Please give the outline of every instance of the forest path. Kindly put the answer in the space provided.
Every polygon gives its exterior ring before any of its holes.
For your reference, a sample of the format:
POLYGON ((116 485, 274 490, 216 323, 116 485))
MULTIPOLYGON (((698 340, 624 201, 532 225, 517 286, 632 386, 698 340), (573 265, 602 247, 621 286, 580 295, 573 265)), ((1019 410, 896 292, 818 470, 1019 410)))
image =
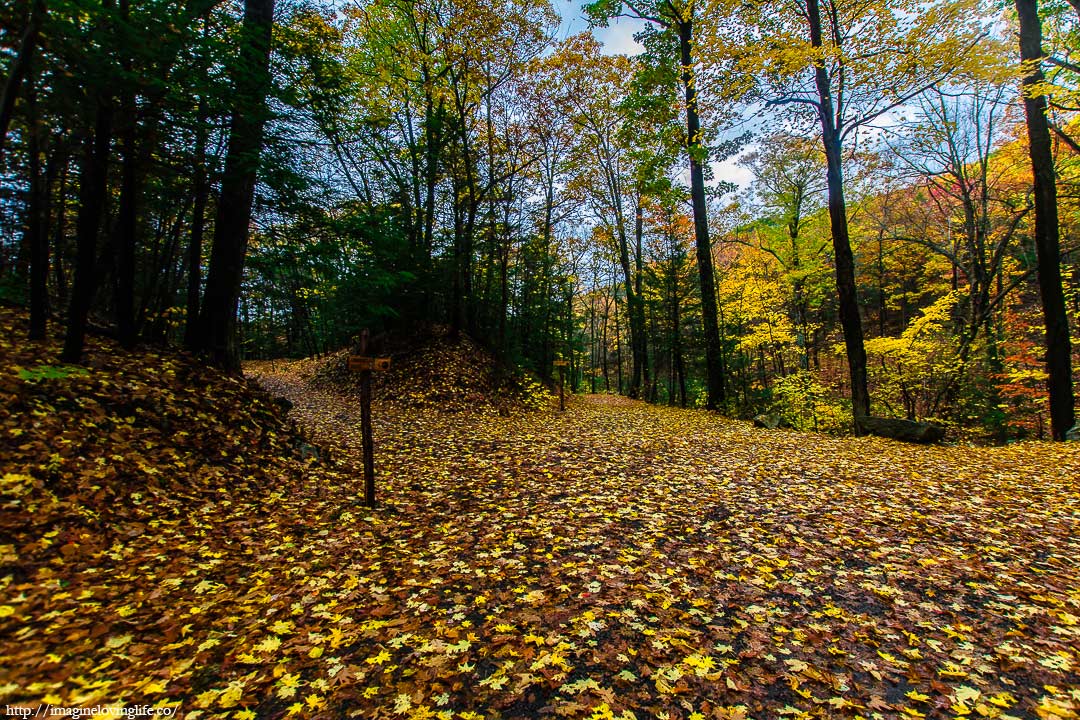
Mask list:
MULTIPOLYGON (((680 717, 741 717, 740 705, 753 717, 775 717, 785 706, 792 715, 846 717, 872 708, 898 716, 902 708, 940 718, 981 703, 988 713, 1036 717, 1038 708, 1080 702, 1068 689, 1080 687, 1080 567, 1080 448, 1029 443, 1002 448, 918 447, 875 438, 838 438, 786 431, 766 431, 700 411, 677 410, 607 397, 576 398, 565 413, 540 412, 511 416, 375 408, 376 466, 381 507, 342 529, 355 549, 339 570, 370 586, 370 605, 356 609, 373 672, 362 716, 376 717, 396 702, 399 713, 480 710, 521 718, 551 712, 576 717, 629 717, 624 711, 680 717)), ((309 387, 293 375, 260 371, 260 382, 294 401, 294 417, 358 465, 359 411, 356 399, 309 387)))

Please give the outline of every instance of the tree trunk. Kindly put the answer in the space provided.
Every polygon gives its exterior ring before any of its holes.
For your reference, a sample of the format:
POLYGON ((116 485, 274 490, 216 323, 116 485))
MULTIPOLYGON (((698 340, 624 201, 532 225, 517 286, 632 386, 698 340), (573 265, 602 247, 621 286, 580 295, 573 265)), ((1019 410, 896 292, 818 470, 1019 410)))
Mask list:
POLYGON ((692 66, 692 49, 693 19, 687 18, 678 23, 682 72, 681 73, 685 96, 687 131, 686 145, 690 163, 691 192, 697 260, 700 281, 707 378, 707 396, 706 407, 713 410, 721 408, 726 400, 726 394, 722 350, 719 333, 717 304, 711 244, 709 233, 703 171, 704 148, 701 144, 701 134, 692 66))
MULTIPOLYGON (((644 327, 639 323, 643 318, 643 313, 639 313, 639 298, 635 288, 633 270, 630 263, 629 246, 617 183, 609 180, 612 190, 616 217, 615 217, 620 266, 622 270, 627 303, 627 323, 629 330, 632 365, 630 383, 626 394, 634 399, 641 396, 643 361, 640 353, 643 346, 644 327)), ((620 393, 623 384, 620 379, 620 393)))
POLYGON ((194 198, 191 233, 187 256, 186 320, 184 342, 185 347, 193 351, 198 349, 198 328, 199 306, 202 276, 201 271, 201 264, 206 208, 209 198, 210 189, 206 168, 206 124, 207 120, 204 100, 200 98, 197 112, 195 175, 193 182, 194 198))
POLYGON ((67 148, 64 148, 58 162, 60 166, 59 177, 59 185, 57 193, 57 214, 55 226, 53 230, 53 268, 59 307, 66 307, 68 296, 67 279, 64 267, 65 242, 66 238, 67 190, 67 180, 70 160, 67 148))
POLYGON ((0 161, 2 161, 7 131, 14 112, 15 101, 24 78, 29 72, 29 67, 38 42, 41 26, 47 11, 45 0, 32 0, 28 22, 23 32, 18 53, 12 62, 11 69, 0 96, 0 161))
MULTIPOLYGON (((79 181, 79 208, 76 223, 76 263, 68 313, 68 324, 60 361, 70 363, 81 363, 88 316, 96 288, 97 253, 98 237, 107 194, 108 163, 112 139, 113 101, 105 88, 98 88, 95 92, 95 119, 93 133, 88 135, 84 143, 84 153, 79 181)), ((112 3, 104 3, 107 10, 112 3)))
MULTIPOLYGON (((49 265, 49 248, 47 227, 49 215, 49 182, 42 174, 41 159, 43 130, 37 108, 35 80, 31 76, 28 80, 27 97, 29 170, 30 174, 28 211, 25 238, 30 258, 30 323, 28 336, 30 340, 44 340, 46 336, 48 312, 48 299, 47 284, 49 265)), ((28 69, 26 74, 33 72, 28 69)))
MULTIPOLYGON (((822 137, 827 164, 828 205, 834 252, 840 317, 845 343, 850 375, 855 432, 860 433, 858 418, 869 415, 870 409, 863 331, 858 305, 852 249, 850 243, 843 183, 841 134, 836 122, 830 78, 823 64, 819 62, 816 67, 815 78, 820 103, 818 112, 822 127, 822 137)), ((821 19, 818 0, 806 0, 812 47, 819 48, 823 46, 821 19)))
POLYGON ((673 260, 671 269, 672 309, 672 339, 673 373, 678 383, 679 403, 681 407, 686 407, 686 382, 681 330, 681 323, 680 300, 678 288, 678 268, 673 260))
POLYGON ((134 99, 130 91, 124 91, 120 106, 123 127, 120 133, 122 152, 121 181, 118 214, 114 234, 116 257, 115 311, 117 322, 118 340, 122 346, 129 349, 134 346, 136 337, 135 306, 135 265, 138 201, 138 177, 134 99))
POLYGON ((1075 421, 1071 368, 1069 328, 1062 288, 1056 184, 1045 95, 1031 96, 1028 89, 1043 82, 1043 74, 1038 64, 1043 58, 1041 43, 1041 23, 1037 13, 1037 0, 1015 0, 1019 21, 1021 62, 1031 63, 1031 69, 1024 78, 1024 102, 1034 182, 1035 218, 1035 241, 1038 266, 1038 276, 1044 315, 1047 369, 1052 438, 1061 442, 1075 421))
POLYGON ((240 365, 237 319, 238 303, 248 240, 255 185, 267 114, 266 97, 270 87, 269 66, 273 20, 274 0, 246 0, 239 61, 232 72, 235 88, 229 139, 204 299, 200 315, 201 335, 200 347, 216 365, 231 371, 239 371, 240 365))
POLYGON ((639 331, 636 338, 635 365, 640 363, 641 371, 641 382, 646 386, 650 386, 651 380, 648 353, 648 335, 646 330, 645 313, 645 305, 643 293, 644 264, 643 241, 643 211, 640 195, 637 200, 635 212, 635 270, 636 322, 639 331))

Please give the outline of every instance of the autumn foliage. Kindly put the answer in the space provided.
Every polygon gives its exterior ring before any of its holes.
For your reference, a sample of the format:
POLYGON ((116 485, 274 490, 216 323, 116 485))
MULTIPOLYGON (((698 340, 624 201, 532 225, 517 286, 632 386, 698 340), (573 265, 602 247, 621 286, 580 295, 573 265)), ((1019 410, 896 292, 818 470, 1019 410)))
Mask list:
POLYGON ((11 343, 27 317, 4 310, 0 358, 4 456, 0 551, 0 702, 11 704, 174 704, 186 718, 571 718, 1071 718, 1080 706, 1080 580, 1074 511, 1080 501, 1080 448, 1030 443, 994 448, 904 446, 882 439, 821 437, 793 431, 763 431, 704 412, 663 408, 603 395, 579 399, 567 411, 449 412, 377 401, 375 417, 381 508, 356 505, 356 399, 334 383, 310 384, 289 364, 259 366, 260 380, 293 399, 293 417, 334 450, 329 457, 291 432, 276 402, 249 383, 203 369, 190 360, 152 352, 128 353, 98 339, 86 373, 48 365, 54 347, 11 343))

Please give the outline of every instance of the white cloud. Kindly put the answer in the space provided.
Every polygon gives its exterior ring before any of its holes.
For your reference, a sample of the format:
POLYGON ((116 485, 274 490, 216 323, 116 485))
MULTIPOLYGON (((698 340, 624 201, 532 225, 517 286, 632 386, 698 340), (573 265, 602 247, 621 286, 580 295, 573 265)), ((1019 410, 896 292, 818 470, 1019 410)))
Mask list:
MULTIPOLYGON (((644 21, 627 18, 613 18, 609 23, 608 27, 596 28, 592 30, 593 35, 602 43, 604 52, 611 55, 618 54, 635 55, 641 53, 644 48, 633 39, 633 35, 641 30, 646 25, 644 21)), ((569 0, 561 11, 562 21, 557 35, 561 39, 589 30, 588 21, 580 10, 580 0, 569 0)))
POLYGON ((711 168, 713 172, 713 177, 717 180, 730 182, 736 184, 740 190, 744 190, 752 184, 753 180, 753 173, 747 168, 738 164, 738 156, 718 162, 711 163, 711 168))
POLYGON ((619 18, 611 21, 608 27, 595 29, 594 34, 604 47, 604 52, 609 55, 622 54, 630 56, 637 55, 644 51, 644 47, 634 39, 633 35, 641 30, 646 25, 644 21, 623 18, 619 18))

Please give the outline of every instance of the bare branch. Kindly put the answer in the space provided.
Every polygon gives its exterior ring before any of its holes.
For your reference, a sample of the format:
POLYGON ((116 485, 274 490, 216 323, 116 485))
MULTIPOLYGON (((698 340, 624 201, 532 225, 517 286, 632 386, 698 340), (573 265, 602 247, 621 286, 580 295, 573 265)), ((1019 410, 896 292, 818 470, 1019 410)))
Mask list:
POLYGON ((1080 154, 1080 144, 1061 129, 1056 123, 1050 122, 1050 127, 1058 137, 1076 153, 1080 154))

